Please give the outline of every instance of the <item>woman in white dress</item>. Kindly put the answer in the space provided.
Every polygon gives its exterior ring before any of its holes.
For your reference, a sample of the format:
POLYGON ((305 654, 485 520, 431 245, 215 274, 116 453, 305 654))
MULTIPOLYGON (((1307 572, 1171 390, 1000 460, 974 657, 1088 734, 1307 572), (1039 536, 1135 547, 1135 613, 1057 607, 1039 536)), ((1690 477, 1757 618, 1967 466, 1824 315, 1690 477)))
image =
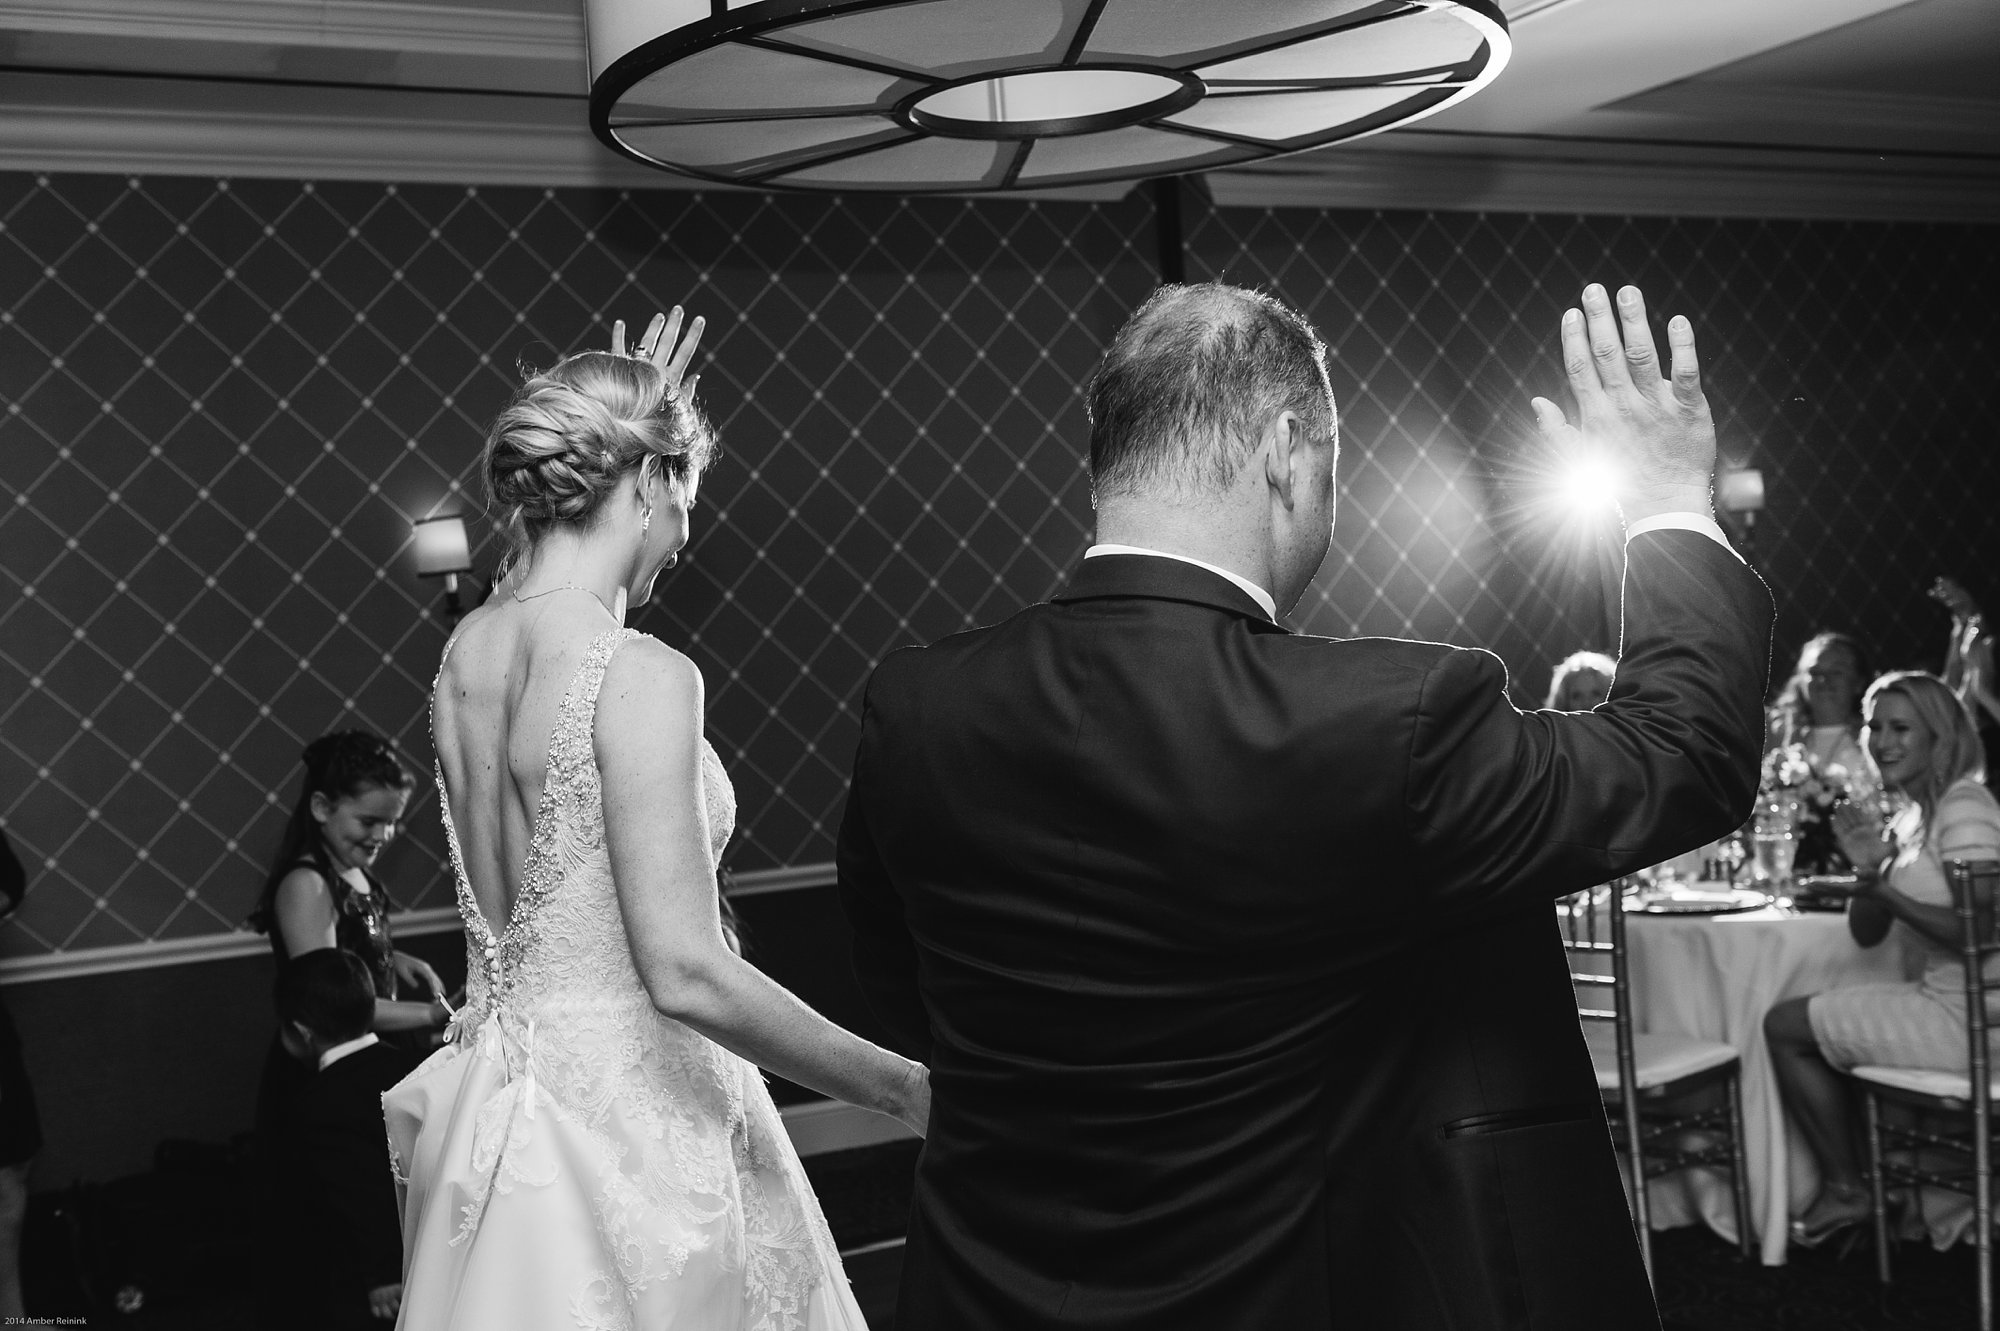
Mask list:
POLYGON ((452 1022, 451 1043, 383 1098, 403 1206, 405 1281, 399 1327, 414 1331, 552 1331, 556 1328, 863 1329, 829 1232, 757 1068, 924 1128, 930 1102, 926 1069, 834 1026, 734 954, 723 937, 715 862, 733 827, 734 793, 703 731, 703 679, 686 656, 622 624, 688 539, 689 514, 714 438, 681 382, 702 322, 679 341, 681 311, 654 320, 635 354, 581 353, 529 378, 493 426, 484 458, 496 513, 521 541, 519 563, 499 594, 466 618, 447 645, 432 699, 439 789, 468 943, 467 1002, 452 1022))
MULTIPOLYGON (((1867 747, 1884 786, 1905 796, 1908 804, 1886 828, 1869 803, 1844 804, 1835 813, 1836 829, 1861 882, 1848 910, 1848 930, 1863 948, 1881 944, 1894 926, 1905 928, 1925 959, 1918 981, 1849 986, 1778 1003, 1763 1021, 1767 1046, 1782 1098, 1819 1162, 1822 1192, 1792 1228, 1793 1240, 1809 1247, 1868 1217, 1871 1205, 1857 1152, 1849 1092, 1836 1072, 1864 1065, 1966 1071, 1968 1059, 1962 962, 1955 941, 1959 932, 1943 862, 2000 858, 2000 806, 1984 785, 1979 742, 1969 714, 1941 679, 1923 672, 1885 674, 1870 686, 1864 698, 1867 747)), ((1994 962, 1987 978, 2000 978, 1994 962)))

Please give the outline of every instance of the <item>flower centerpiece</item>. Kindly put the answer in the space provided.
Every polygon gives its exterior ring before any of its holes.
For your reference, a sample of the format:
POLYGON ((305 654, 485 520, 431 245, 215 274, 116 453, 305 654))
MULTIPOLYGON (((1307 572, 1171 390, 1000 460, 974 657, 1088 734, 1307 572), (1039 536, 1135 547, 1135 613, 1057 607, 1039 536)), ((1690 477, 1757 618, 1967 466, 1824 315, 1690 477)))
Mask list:
POLYGON ((1795 872, 1804 873, 1838 873, 1852 869, 1834 834, 1831 815, 1837 804, 1872 800, 1880 792, 1872 771, 1851 771, 1844 764, 1816 759, 1803 743, 1779 743, 1766 753, 1761 770, 1759 804, 1781 804, 1789 811, 1796 836, 1795 872))

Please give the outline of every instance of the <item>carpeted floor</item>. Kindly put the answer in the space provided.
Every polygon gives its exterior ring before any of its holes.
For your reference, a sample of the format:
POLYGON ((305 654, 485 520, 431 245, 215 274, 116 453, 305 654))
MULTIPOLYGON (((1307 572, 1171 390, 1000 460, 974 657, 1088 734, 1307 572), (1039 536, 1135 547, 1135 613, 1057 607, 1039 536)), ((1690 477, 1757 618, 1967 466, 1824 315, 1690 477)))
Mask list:
MULTIPOLYGON (((1976 1326, 1973 1253, 1965 1247, 1943 1256, 1908 1244, 1897 1248, 1898 1281, 1886 1290, 1875 1282, 1871 1250, 1862 1244, 1842 1259, 1827 1251, 1798 1253, 1786 1267, 1743 1266, 1732 1248, 1705 1230, 1686 1229, 1657 1234, 1658 1294, 1665 1331, 1955 1331, 1976 1326)), ((901 1268, 901 1248, 893 1247, 848 1257, 848 1275, 872 1331, 894 1331, 895 1291, 901 1268)))
POLYGON ((1922 1243, 1899 1243, 1893 1250, 1895 1283, 1885 1287, 1877 1283, 1872 1249, 1863 1235, 1844 1256, 1834 1244, 1815 1250, 1793 1250, 1785 1267, 1742 1264, 1733 1248, 1705 1229, 1685 1228, 1655 1235, 1656 1289, 1666 1331, 1955 1331, 1976 1326, 1976 1254, 1965 1244, 1941 1255, 1922 1243))

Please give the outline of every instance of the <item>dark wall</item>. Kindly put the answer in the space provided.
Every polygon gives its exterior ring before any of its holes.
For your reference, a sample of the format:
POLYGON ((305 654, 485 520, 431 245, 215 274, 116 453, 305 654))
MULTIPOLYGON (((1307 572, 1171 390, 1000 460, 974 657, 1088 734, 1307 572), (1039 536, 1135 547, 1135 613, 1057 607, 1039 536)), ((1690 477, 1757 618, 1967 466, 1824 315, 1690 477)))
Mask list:
MULTIPOLYGON (((0 175, 0 394, 16 410, 0 419, 0 642, 0 818, 40 877, 0 956, 226 931, 245 917, 295 791, 300 747, 324 729, 361 723, 396 738, 428 768, 424 699, 444 634, 436 585, 416 581, 407 551, 411 518, 477 507, 477 449, 522 360, 543 363, 679 300, 708 316, 701 394, 721 426, 726 455, 704 487, 690 552, 636 624, 688 650, 708 676, 711 730, 743 797, 735 869, 827 860, 865 670, 888 649, 998 616, 1051 590, 1082 547, 1088 514, 1073 393, 1105 336, 1148 288, 1146 206, 1004 205, 100 177, 0 175)), ((424 790, 384 876, 406 906, 446 905, 441 834, 424 790)), ((500 553, 477 521, 481 567, 500 553)))
MULTIPOLYGON (((889 649, 1001 616, 1055 588, 1089 537, 1079 388, 1106 337, 1153 285, 1152 207, 1144 190, 1117 206, 0 174, 0 821, 36 877, 24 910, 0 930, 0 958, 217 933, 244 918, 295 789, 298 749, 322 729, 361 723, 394 737, 427 768, 424 696, 445 631, 435 587, 412 576, 409 520, 477 509, 476 449, 522 360, 541 364, 679 300, 707 315, 702 396, 724 433, 725 459, 704 487, 693 547, 637 625, 691 652, 708 678, 711 728, 743 801, 735 869, 828 860, 866 669, 889 649)), ((1943 620, 1919 593, 1942 570, 2000 604, 1994 378, 2000 237, 1989 227, 1211 209, 1194 199, 1187 214, 1189 275, 1266 285, 1311 313, 1333 345, 1344 442, 1337 550, 1297 617, 1313 631, 1409 634, 1498 649, 1532 702, 1555 656, 1608 641, 1615 537, 1558 525, 1539 496, 1549 468, 1528 430, 1528 396, 1560 393, 1555 320, 1585 279, 1639 281, 1658 308, 1694 318, 1729 457, 1763 468, 1771 495, 1755 550, 1781 604, 1780 656, 1821 625, 1858 629, 1887 665, 1936 661, 1943 620)), ((198 966, 8 988, 54 1101, 174 1100, 181 1065, 223 1086, 255 1075, 264 984, 247 962, 241 978, 194 979, 198 966), (137 1009, 144 1038, 105 1037, 137 1009)), ((425 791, 383 868, 405 906, 447 905, 441 835, 425 791)), ((104 1167, 81 1172, 125 1169, 132 1151, 103 1144, 104 1167)), ((481 568, 499 553, 475 516, 481 568)))
MULTIPOLYGON (((1151 196, 1109 206, 0 174, 0 785, 0 819, 40 878, 0 957, 214 933, 243 919, 291 798, 302 742, 335 725, 371 725, 428 766, 423 699, 444 629, 435 585, 415 580, 407 551, 410 518, 477 507, 476 449, 521 360, 541 363, 677 300, 709 315, 702 390, 728 448, 705 490, 690 555, 636 622, 691 652, 709 679, 712 730, 743 797, 737 870, 827 860, 865 671, 890 648, 1002 615, 1056 587, 1089 533, 1078 388, 1109 331, 1152 285, 1151 196)), ((1942 622, 1918 591, 1939 570, 1994 586, 1996 234, 1986 227, 1208 209, 1188 211, 1189 273, 1267 286, 1309 310, 1333 345, 1346 448, 1337 550, 1299 617, 1312 630, 1423 635, 1500 650, 1531 700, 1556 655, 1607 642, 1617 546, 1610 533, 1560 530, 1536 498, 1547 469, 1528 428, 1528 395, 1559 392, 1555 319, 1585 279, 1631 279, 1696 322, 1729 456, 1763 468, 1771 493, 1756 552, 1780 596, 1782 651, 1822 624, 1857 629, 1895 664, 1933 659, 1942 622)), ((406 905, 446 905, 440 832, 423 793, 388 878, 406 905)), ((482 568, 499 553, 477 521, 482 568)))

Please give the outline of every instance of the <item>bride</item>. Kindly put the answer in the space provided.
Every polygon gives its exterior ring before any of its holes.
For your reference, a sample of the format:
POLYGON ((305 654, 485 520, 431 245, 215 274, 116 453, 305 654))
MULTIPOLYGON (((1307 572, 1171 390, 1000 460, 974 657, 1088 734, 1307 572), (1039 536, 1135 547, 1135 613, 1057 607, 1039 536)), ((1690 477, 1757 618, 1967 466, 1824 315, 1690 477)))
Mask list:
POLYGON ((656 316, 634 354, 582 352, 527 380, 492 427, 483 457, 492 502, 522 546, 515 574, 447 642, 432 702, 443 818, 468 939, 468 993, 447 1045, 383 1098, 404 1216, 405 1280, 399 1326, 413 1331, 578 1328, 864 1328, 824 1220, 757 1068, 901 1120, 922 1133, 930 1106, 927 1070, 829 1023, 732 952, 720 923, 715 859, 733 829, 734 794, 703 729, 703 679, 688 657, 622 624, 689 538, 689 513, 715 438, 681 382, 702 328, 656 316))

